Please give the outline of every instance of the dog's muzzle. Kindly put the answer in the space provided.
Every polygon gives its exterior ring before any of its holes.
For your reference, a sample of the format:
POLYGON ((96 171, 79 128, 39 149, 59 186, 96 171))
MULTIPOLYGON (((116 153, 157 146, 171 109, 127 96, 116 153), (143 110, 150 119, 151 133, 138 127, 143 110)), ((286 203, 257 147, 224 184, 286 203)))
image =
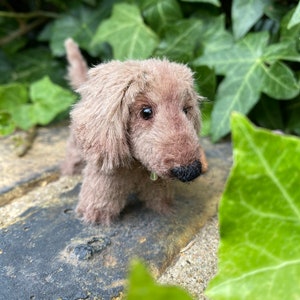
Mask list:
POLYGON ((202 166, 200 161, 198 159, 191 164, 187 166, 181 166, 173 168, 171 171, 172 176, 183 182, 188 182, 193 180, 199 176, 201 175, 202 170, 202 166))

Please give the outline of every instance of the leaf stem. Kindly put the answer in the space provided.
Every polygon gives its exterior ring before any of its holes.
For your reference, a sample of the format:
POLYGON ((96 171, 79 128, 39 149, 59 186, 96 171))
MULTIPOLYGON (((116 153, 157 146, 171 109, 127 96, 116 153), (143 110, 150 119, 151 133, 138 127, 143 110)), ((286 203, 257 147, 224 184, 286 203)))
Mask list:
POLYGON ((30 31, 36 27, 37 27, 46 21, 46 18, 42 18, 44 19, 38 19, 33 22, 29 24, 25 24, 18 29, 12 32, 8 35, 0 39, 0 46, 7 44, 12 41, 18 37, 23 35, 30 31))
POLYGON ((58 18, 59 16, 59 14, 51 12, 41 11, 35 11, 26 13, 12 12, 4 11, 0 11, 0 17, 15 18, 29 19, 39 17, 54 18, 58 18))

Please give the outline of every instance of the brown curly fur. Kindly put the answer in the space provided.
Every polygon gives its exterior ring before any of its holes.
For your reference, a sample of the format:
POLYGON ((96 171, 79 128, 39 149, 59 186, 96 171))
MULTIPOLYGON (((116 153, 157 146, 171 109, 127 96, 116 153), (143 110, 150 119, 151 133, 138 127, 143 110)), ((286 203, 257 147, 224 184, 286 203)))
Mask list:
MULTIPOLYGON (((108 223, 117 216, 124 207, 129 194, 135 192, 141 200, 145 202, 146 206, 160 213, 169 213, 173 197, 169 180, 178 176, 172 171, 177 168, 196 172, 193 177, 205 172, 207 168, 207 162, 199 143, 198 134, 200 127, 199 97, 193 88, 193 74, 186 66, 165 60, 153 59, 137 61, 131 60, 123 62, 113 61, 95 66, 88 71, 85 63, 76 44, 70 39, 65 43, 70 65, 69 70, 69 77, 71 84, 81 96, 81 100, 75 105, 71 113, 71 132, 68 144, 66 158, 62 166, 62 174, 72 174, 76 171, 76 167, 84 160, 86 164, 83 173, 83 181, 79 197, 79 201, 76 211, 88 223, 108 223), (147 121, 143 116, 141 112, 145 107, 151 107, 153 114, 147 121), (155 181, 150 181, 150 172, 156 173, 159 178, 155 181), (199 162, 195 171, 195 161, 199 162)), ((188 180, 179 179, 183 181, 188 181, 193 179, 184 173, 188 180)))

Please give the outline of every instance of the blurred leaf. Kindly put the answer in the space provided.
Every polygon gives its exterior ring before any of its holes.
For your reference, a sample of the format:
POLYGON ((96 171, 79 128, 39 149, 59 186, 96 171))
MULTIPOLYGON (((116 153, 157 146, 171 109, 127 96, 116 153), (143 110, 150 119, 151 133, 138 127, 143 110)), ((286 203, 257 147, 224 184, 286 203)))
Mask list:
POLYGON ((293 14, 295 10, 291 10, 283 17, 280 26, 280 42, 286 42, 293 43, 297 45, 296 47, 299 52, 299 46, 300 28, 300 24, 296 24, 293 26, 289 28, 288 25, 293 14))
POLYGON ((155 52, 155 56, 164 57, 168 57, 169 59, 181 62, 187 62, 191 60, 194 56, 195 51, 198 40, 200 37, 202 24, 201 21, 190 19, 192 20, 181 20, 165 28, 165 35, 162 39, 155 52))
POLYGON ((191 66, 193 71, 195 72, 194 76, 197 90, 200 95, 210 100, 214 100, 215 96, 216 88, 216 76, 214 70, 206 66, 191 66))
POLYGON ((298 247, 300 243, 300 191, 299 187, 300 177, 300 162, 298 158, 300 151, 300 139, 273 133, 266 130, 253 127, 246 118, 236 113, 231 117, 234 148, 234 164, 221 200, 219 215, 221 240, 219 250, 219 257, 218 274, 210 283, 206 293, 211 300, 226 299, 251 299, 261 300, 270 299, 274 300, 291 299, 298 299, 300 292, 300 255, 298 247))
POLYGON ((12 83, 4 85, 0 85, 0 110, 10 112, 10 113, 18 106, 28 102, 29 98, 28 94, 27 87, 26 85, 18 83, 12 83))
POLYGON ((35 122, 38 124, 45 125, 51 122, 55 117, 59 113, 67 109, 71 104, 75 102, 76 98, 77 98, 75 94, 70 91, 52 83, 48 77, 44 77, 44 78, 34 83, 30 87, 30 97, 32 101, 33 105, 33 110, 35 118, 35 122))
POLYGON ((244 0, 233 0, 232 11, 233 32, 236 39, 243 37, 250 29, 262 16, 264 12, 265 7, 269 4, 270 0, 254 0, 250 1, 244 0))
POLYGON ((95 47, 99 43, 106 42, 110 43, 113 48, 114 58, 123 60, 132 58, 141 59, 150 57, 158 42, 158 36, 148 27, 144 23, 137 6, 123 3, 114 6, 112 15, 109 19, 102 22, 99 27, 92 41, 91 47, 95 47))
POLYGON ((11 72, 12 72, 12 67, 8 60, 7 56, 0 50, 0 83, 6 83, 9 81, 11 72))
POLYGON ((15 125, 12 119, 10 114, 4 111, 1 111, 0 109, 0 136, 3 135, 8 135, 12 133, 15 129, 15 125))
POLYGON ((201 36, 199 41, 203 48, 203 54, 211 54, 223 50, 227 49, 231 49, 233 45, 233 38, 231 34, 225 29, 225 15, 221 15, 217 17, 211 17, 202 22, 202 31, 201 36))
POLYGON ((289 29, 294 26, 300 23, 300 2, 298 2, 298 4, 288 24, 287 28, 289 29))
POLYGON ((183 2, 192 2, 205 3, 209 3, 218 7, 221 6, 220 1, 218 0, 180 0, 183 2))
POLYGON ((300 97, 298 97, 298 98, 291 101, 289 103, 287 110, 287 124, 286 126, 288 131, 294 133, 298 135, 300 135, 300 97))
POLYGON ((145 267, 142 263, 137 261, 133 261, 131 267, 131 271, 129 277, 129 285, 126 300, 135 300, 139 299, 148 300, 164 300, 168 299, 177 300, 192 300, 191 296, 186 292, 182 289, 178 287, 169 286, 165 286, 156 284, 149 273, 145 267))
POLYGON ((253 109, 250 114, 251 119, 255 121, 259 126, 275 130, 283 130, 284 126, 282 116, 282 112, 280 106, 280 101, 275 100, 263 94, 258 102, 253 109))
POLYGON ((201 117, 202 121, 201 124, 201 133, 200 131, 201 136, 206 137, 204 136, 209 136, 211 131, 211 115, 213 107, 213 102, 211 101, 204 100, 201 104, 201 117))
POLYGON ((23 118, 28 119, 25 123, 31 122, 28 117, 28 115, 25 115, 19 112, 24 105, 29 101, 29 97, 27 87, 26 85, 18 83, 13 83, 0 86, 0 134, 4 135, 12 133, 16 126, 17 126, 23 129, 29 129, 30 127, 20 125, 17 115, 18 114, 23 118))
POLYGON ((141 6, 143 15, 146 22, 156 33, 161 34, 163 30, 167 25, 171 25, 175 22, 179 20, 183 17, 181 11, 179 4, 176 0, 147 0, 142 2, 141 6))
POLYGON ((67 38, 72 37, 80 46, 82 48, 88 51, 90 48, 90 43, 94 35, 99 24, 102 20, 105 17, 109 14, 113 1, 105 1, 105 4, 98 8, 91 8, 82 5, 62 16, 53 23, 51 30, 51 34, 50 47, 53 54, 57 56, 61 56, 65 54, 64 42, 67 38))
POLYGON ((49 49, 42 47, 37 47, 20 52, 12 56, 7 57, 7 62, 10 67, 10 73, 5 76, 3 79, 1 74, 0 77, 0 82, 15 81, 25 83, 31 83, 37 80, 46 75, 47 75, 55 82, 61 84, 65 84, 65 79, 64 79, 66 71, 62 63, 54 59, 53 58, 49 49))

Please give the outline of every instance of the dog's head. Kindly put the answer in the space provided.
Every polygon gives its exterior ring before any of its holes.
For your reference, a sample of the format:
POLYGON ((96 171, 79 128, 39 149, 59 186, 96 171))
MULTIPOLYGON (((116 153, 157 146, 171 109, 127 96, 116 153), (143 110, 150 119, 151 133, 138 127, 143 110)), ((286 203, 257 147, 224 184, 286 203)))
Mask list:
POLYGON ((143 61, 111 62, 94 67, 88 72, 87 81, 82 84, 78 90, 82 98, 75 106, 71 114, 72 120, 72 127, 85 159, 101 166, 102 171, 109 172, 114 168, 129 165, 131 160, 136 159, 150 171, 163 178, 175 177, 183 181, 189 181, 201 174, 201 168, 200 147, 197 133, 200 129, 199 97, 194 89, 192 72, 186 66, 164 60, 151 59, 143 61))

